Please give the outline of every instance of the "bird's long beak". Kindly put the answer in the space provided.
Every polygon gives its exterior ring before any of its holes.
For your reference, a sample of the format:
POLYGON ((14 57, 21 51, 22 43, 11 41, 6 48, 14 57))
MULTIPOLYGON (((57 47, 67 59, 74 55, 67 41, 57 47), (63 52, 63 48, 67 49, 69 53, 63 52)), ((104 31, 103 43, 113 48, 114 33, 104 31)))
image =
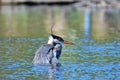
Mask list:
POLYGON ((74 45, 74 43, 64 40, 64 43, 67 44, 74 45))

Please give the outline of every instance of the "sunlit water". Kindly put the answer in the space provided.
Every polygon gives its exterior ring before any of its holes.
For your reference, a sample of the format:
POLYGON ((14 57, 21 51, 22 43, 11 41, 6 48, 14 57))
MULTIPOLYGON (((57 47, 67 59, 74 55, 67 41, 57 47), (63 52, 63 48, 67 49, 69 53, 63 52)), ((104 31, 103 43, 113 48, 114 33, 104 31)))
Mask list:
POLYGON ((49 17, 50 17, 49 13, 51 13, 51 8, 42 7, 27 7, 23 6, 15 7, 9 7, 5 6, 1 8, 0 15, 0 50, 0 80, 120 80, 120 26, 119 28, 120 21, 118 18, 120 14, 120 12, 117 10, 112 11, 112 10, 107 11, 102 9, 100 10, 91 10, 87 9, 83 10, 77 9, 73 7, 65 7, 64 9, 59 7, 52 9, 54 10, 55 18, 55 22, 54 33, 61 36, 66 39, 71 41, 75 43, 75 45, 71 46, 67 45, 63 45, 63 49, 62 54, 60 61, 62 65, 60 68, 56 69, 51 69, 50 66, 42 66, 34 65, 32 64, 32 60, 34 56, 35 51, 39 48, 41 44, 45 44, 47 41, 48 35, 50 32, 50 26, 51 22, 49 17), (8 11, 5 10, 7 9, 8 11))

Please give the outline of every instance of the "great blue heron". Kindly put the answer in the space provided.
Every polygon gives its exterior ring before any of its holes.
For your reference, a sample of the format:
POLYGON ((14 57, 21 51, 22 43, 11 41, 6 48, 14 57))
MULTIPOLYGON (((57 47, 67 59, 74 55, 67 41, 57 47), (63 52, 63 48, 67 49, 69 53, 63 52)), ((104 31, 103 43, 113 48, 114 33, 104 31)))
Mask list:
POLYGON ((35 56, 33 60, 34 65, 35 64, 46 65, 57 65, 61 64, 59 63, 59 59, 61 55, 62 49, 62 43, 69 44, 73 45, 72 44, 74 43, 65 40, 62 38, 56 35, 52 34, 50 34, 49 38, 48 43, 43 45, 36 51, 35 56))

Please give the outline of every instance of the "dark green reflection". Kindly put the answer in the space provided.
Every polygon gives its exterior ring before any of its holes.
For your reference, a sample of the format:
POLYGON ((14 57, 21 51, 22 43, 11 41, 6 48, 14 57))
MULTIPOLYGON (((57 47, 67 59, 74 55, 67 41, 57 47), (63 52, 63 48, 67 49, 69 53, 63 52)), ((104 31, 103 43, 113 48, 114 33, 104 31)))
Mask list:
MULTIPOLYGON (((18 6, 14 7, 8 6, 10 7, 6 7, 2 6, 0 12, 0 37, 47 37, 47 36, 50 32, 51 22, 53 21, 55 24, 53 29, 54 33, 61 35, 65 37, 67 37, 66 36, 74 39, 83 38, 84 34, 84 21, 85 15, 84 15, 86 11, 85 10, 81 10, 70 7, 64 7, 64 10, 63 7, 49 8, 51 7, 29 7, 21 6, 23 7, 18 6), (52 14, 54 14, 54 18, 50 18, 52 14), (8 10, 8 12, 5 11, 8 10), (71 36, 72 35, 74 36, 71 36)), ((119 25, 120 22, 119 17, 120 12, 118 11, 108 10, 102 9, 104 10, 92 11, 91 10, 92 15, 91 20, 92 28, 90 34, 92 33, 92 38, 95 39, 105 39, 119 37, 120 30, 119 25)))

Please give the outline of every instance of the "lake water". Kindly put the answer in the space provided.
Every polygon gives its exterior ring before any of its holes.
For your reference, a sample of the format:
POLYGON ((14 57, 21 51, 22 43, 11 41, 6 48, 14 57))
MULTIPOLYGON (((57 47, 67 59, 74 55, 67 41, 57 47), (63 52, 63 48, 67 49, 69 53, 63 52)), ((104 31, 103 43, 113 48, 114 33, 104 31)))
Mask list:
POLYGON ((52 7, 48 6, 3 6, 1 7, 0 8, 0 79, 3 80, 120 80, 120 10, 118 9, 82 9, 72 6, 62 6, 64 7, 56 6, 57 7, 53 6, 52 7), (71 41, 75 43, 76 44, 72 46, 63 44, 63 48, 62 55, 60 59, 60 61, 62 65, 59 69, 52 69, 48 66, 41 66, 33 65, 32 62, 34 55, 35 51, 39 48, 41 44, 45 44, 47 41, 48 37, 50 33, 50 28, 54 23, 53 33, 58 35, 62 37, 67 40, 71 41))

